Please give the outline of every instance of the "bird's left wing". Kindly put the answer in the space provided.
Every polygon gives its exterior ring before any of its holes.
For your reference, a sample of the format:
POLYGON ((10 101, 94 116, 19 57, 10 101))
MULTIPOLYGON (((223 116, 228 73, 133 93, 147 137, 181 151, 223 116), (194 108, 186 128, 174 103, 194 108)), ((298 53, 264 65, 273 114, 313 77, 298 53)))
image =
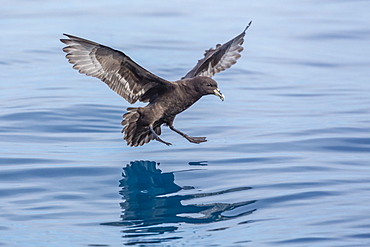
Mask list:
POLYGON ((160 94, 165 92, 173 87, 172 83, 153 74, 136 63, 129 57, 122 52, 100 44, 74 36, 65 34, 70 39, 61 39, 61 42, 65 43, 67 46, 63 48, 63 51, 67 53, 66 57, 70 63, 74 64, 73 68, 79 70, 80 73, 99 78, 109 86, 113 90, 132 104, 138 100, 144 102, 150 101, 160 94))
POLYGON ((244 41, 244 37, 247 29, 248 29, 252 22, 250 22, 242 33, 228 42, 222 45, 218 44, 215 49, 211 48, 205 51, 204 58, 199 60, 195 67, 185 75, 182 79, 187 78, 191 78, 201 76, 211 77, 215 74, 224 70, 230 67, 235 64, 237 59, 241 57, 240 53, 243 49, 242 45, 244 41))

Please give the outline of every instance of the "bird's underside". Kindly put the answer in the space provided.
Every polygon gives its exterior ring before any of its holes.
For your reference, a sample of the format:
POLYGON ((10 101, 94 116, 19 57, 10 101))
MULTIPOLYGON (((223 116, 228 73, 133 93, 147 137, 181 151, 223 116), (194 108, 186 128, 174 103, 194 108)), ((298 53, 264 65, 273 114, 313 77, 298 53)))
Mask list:
POLYGON ((150 103, 144 107, 133 107, 127 108, 127 113, 123 115, 123 128, 124 138, 129 146, 140 146, 154 139, 167 145, 172 144, 161 139, 161 127, 164 123, 173 131, 182 136, 190 142, 199 144, 207 141, 205 137, 192 137, 176 129, 173 124, 176 115, 192 105, 204 95, 213 94, 219 97, 223 100, 224 98, 217 86, 217 82, 210 78, 215 74, 232 66, 240 56, 246 30, 250 27, 251 21, 242 33, 223 45, 219 45, 206 51, 203 58, 179 81, 171 82, 157 76, 140 66, 124 53, 103 45, 71 35, 65 34, 68 38, 60 40, 67 45, 63 49, 69 62, 73 64, 73 68, 84 74, 98 78, 104 82, 114 91, 132 104, 138 101, 150 103))
POLYGON ((168 126, 171 130, 177 133, 185 138, 190 142, 198 144, 202 142, 207 142, 206 137, 192 137, 182 132, 174 127, 173 122, 175 117, 174 116, 167 120, 159 120, 151 124, 142 123, 139 115, 143 108, 127 108, 128 112, 123 116, 124 119, 121 124, 125 127, 121 131, 125 134, 124 138, 129 146, 140 146, 152 140, 156 140, 163 143, 167 145, 173 145, 170 143, 165 141, 159 137, 161 133, 161 125, 164 124, 168 126))

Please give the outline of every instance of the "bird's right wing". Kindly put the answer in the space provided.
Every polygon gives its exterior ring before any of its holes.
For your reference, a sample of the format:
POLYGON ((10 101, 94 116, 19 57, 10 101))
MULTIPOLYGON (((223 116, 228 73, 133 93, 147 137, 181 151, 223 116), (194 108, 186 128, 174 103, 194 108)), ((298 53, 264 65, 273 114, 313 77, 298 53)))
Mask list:
POLYGON ((130 57, 119 51, 97 43, 74 36, 65 34, 70 39, 61 39, 61 42, 65 43, 67 46, 63 48, 63 51, 67 53, 66 57, 70 63, 74 64, 73 68, 77 70, 81 73, 101 79, 104 82, 113 90, 132 104, 138 100, 144 102, 152 101, 158 94, 165 92, 173 86, 172 83, 157 76, 148 71, 133 61, 130 57))
POLYGON ((195 67, 182 78, 191 78, 201 76, 211 77, 215 74, 224 70, 230 67, 235 64, 237 59, 241 57, 240 53, 243 49, 242 45, 244 41, 244 37, 247 29, 248 29, 252 22, 250 22, 242 33, 228 42, 222 45, 218 44, 215 49, 211 48, 205 51, 204 58, 199 60, 195 67))

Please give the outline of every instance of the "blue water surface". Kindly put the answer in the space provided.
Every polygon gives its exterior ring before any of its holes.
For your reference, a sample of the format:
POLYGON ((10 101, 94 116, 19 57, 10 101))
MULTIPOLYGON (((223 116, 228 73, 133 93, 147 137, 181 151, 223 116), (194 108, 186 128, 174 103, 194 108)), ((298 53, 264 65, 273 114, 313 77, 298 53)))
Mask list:
POLYGON ((298 246, 349 247, 370 245, 370 35, 370 1, 324 1, 218 1, 120 1, 116 0, 98 1, 34 1, 17 0, 3 4, 0 13, 2 25, 0 67, 2 72, 0 100, 0 246, 169 246, 298 246), (227 41, 242 32, 251 19, 253 23, 247 33, 242 56, 236 65, 214 77, 226 98, 224 102, 213 96, 207 96, 176 118, 175 127, 193 136, 207 136, 208 142, 196 146, 163 126, 163 139, 174 144, 169 147, 154 141, 142 147, 128 148, 122 138, 120 121, 129 104, 98 79, 81 75, 68 64, 62 51, 62 33, 68 33, 96 41, 123 51, 148 70, 168 80, 177 80, 186 74, 202 56, 205 49, 227 41))

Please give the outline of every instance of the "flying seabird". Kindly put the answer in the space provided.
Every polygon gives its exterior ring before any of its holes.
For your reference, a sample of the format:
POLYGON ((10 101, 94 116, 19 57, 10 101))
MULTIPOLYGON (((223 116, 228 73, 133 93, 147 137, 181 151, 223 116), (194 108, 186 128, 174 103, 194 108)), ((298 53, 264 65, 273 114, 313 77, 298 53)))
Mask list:
POLYGON ((191 137, 176 129, 173 124, 176 115, 190 107, 204 95, 213 94, 224 100, 224 96, 220 91, 216 82, 211 77, 215 74, 232 66, 240 56, 245 34, 251 23, 251 21, 242 33, 226 43, 205 51, 204 58, 200 59, 193 69, 178 81, 171 82, 157 76, 135 63, 132 59, 122 52, 94 42, 64 33, 70 39, 60 39, 67 46, 63 48, 69 63, 73 64, 73 68, 84 74, 98 78, 104 82, 114 91, 132 104, 138 101, 150 103, 143 107, 129 107, 122 120, 124 138, 129 146, 140 146, 154 139, 167 145, 172 145, 160 138, 162 124, 166 124, 171 129, 193 143, 207 142, 206 137, 191 137))

